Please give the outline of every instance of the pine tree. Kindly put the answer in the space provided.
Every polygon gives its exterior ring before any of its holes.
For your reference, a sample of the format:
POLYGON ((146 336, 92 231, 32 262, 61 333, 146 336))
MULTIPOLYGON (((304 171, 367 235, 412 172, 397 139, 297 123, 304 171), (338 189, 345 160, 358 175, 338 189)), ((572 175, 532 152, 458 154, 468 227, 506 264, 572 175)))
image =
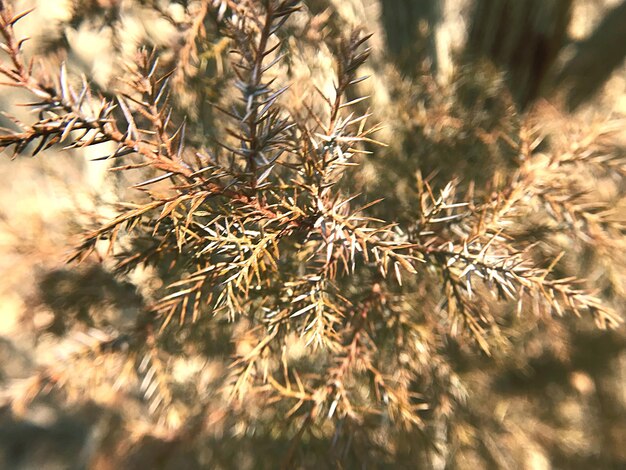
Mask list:
MULTIPOLYGON (((426 76, 410 86, 398 79, 398 94, 431 89, 428 105, 402 101, 406 134, 376 123, 388 111, 370 109, 367 74, 370 36, 357 29, 333 28, 319 41, 316 16, 297 0, 165 2, 132 2, 182 31, 178 43, 142 46, 131 63, 115 64, 115 85, 105 88, 60 62, 27 59, 15 27, 27 14, 0 2, 4 85, 27 93, 32 122, 13 121, 14 130, 2 130, 0 146, 16 157, 62 149, 79 153, 89 148, 107 148, 102 158, 122 183, 131 181, 108 221, 96 213, 68 261, 90 265, 100 262, 120 281, 129 282, 137 272, 148 272, 162 285, 152 298, 142 297, 123 320, 113 321, 96 312, 65 319, 65 359, 45 367, 25 383, 12 387, 8 398, 16 411, 50 392, 67 403, 89 399, 101 404, 125 403, 123 414, 129 423, 150 423, 169 435, 161 461, 184 446, 194 448, 196 465, 285 468, 395 464, 410 467, 417 461, 453 459, 463 421, 472 420, 460 357, 483 357, 482 361, 504 360, 528 329, 557 323, 564 314, 592 318, 599 328, 616 328, 623 321, 611 306, 610 287, 599 293, 572 273, 577 254, 590 249, 604 260, 623 243, 623 224, 589 186, 586 174, 614 180, 624 175, 623 157, 608 152, 611 123, 563 138, 534 114, 518 114, 503 87, 483 87, 471 70, 458 76, 455 86, 444 89, 426 76), (315 51, 333 60, 332 78, 306 65, 315 51), (201 453, 207 442, 215 442, 211 455, 201 453), (496 105, 481 113, 485 98, 496 105), (261 457, 268 460, 248 462, 245 455, 261 457)), ((112 46, 121 50, 125 42, 121 2, 98 2, 90 20, 89 2, 77 2, 72 22, 99 21, 112 32, 112 46)), ((546 106, 541 112, 557 124, 566 120, 546 106)), ((110 444, 123 455, 122 442, 110 444)))

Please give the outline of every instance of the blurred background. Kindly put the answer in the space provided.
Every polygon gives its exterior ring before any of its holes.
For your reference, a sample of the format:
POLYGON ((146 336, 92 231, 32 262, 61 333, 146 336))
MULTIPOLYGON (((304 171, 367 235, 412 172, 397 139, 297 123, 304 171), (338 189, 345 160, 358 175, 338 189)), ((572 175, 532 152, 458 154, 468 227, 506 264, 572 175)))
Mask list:
MULTIPOLYGON (((289 75, 296 89, 304 86, 330 63, 328 57, 311 49, 317 42, 354 26, 373 33, 373 56, 367 67, 372 79, 364 86, 376 118, 387 126, 378 139, 390 145, 365 162, 355 184, 387 198, 380 210, 402 218, 406 188, 415 182, 404 175, 436 172, 441 183, 457 177, 487 191, 495 176, 513 170, 516 156, 507 141, 517 139, 527 121, 549 133, 554 152, 589 138, 611 155, 626 155, 626 2, 614 0, 308 0, 294 25, 290 45, 297 50, 289 75), (611 128, 609 139, 601 129, 611 128)), ((84 329, 128 321, 162 284, 155 272, 140 272, 121 282, 93 259, 74 267, 64 263, 81 230, 97 217, 111 216, 115 202, 130 199, 124 179, 106 172, 110 163, 89 161, 106 153, 90 148, 82 152, 52 150, 37 157, 0 158, 0 382, 0 469, 113 468, 269 468, 259 460, 284 451, 287 442, 251 436, 233 439, 219 433, 205 441, 189 444, 168 426, 153 425, 136 406, 99 378, 92 396, 63 401, 52 395, 20 410, 8 402, 39 368, 63 360, 78 339, 67 333, 78 324, 84 329)), ((457 441, 439 458, 433 457, 425 468, 626 469, 626 331, 599 332, 589 323, 571 317, 555 322, 530 322, 515 334, 510 352, 489 359, 459 350, 454 367, 467 388, 468 404, 459 411, 457 441)), ((28 55, 39 55, 52 69, 64 60, 73 74, 87 74, 95 90, 115 90, 121 62, 132 60, 139 45, 161 49, 167 62, 184 42, 183 19, 201 9, 202 2, 145 0, 15 0, 15 10, 37 8, 18 26, 18 33, 32 37, 25 47, 28 55)), ((173 87, 179 86, 175 111, 197 123, 188 138, 202 144, 213 133, 213 111, 207 103, 220 97, 227 54, 223 39, 207 17, 204 41, 188 62, 193 89, 173 79, 173 87)), ((569 269, 600 287, 601 295, 623 312, 625 291, 624 234, 619 232, 610 249, 572 248, 569 269)), ((585 182, 624 219, 624 181, 595 179, 592 174, 585 182)), ((1 88, 0 110, 28 121, 14 105, 26 98, 13 89, 1 88)), ((415 462, 396 460, 390 468, 423 468, 415 462)), ((206 373, 221 374, 219 364, 206 373)), ((190 366, 180 375, 191 378, 190 366)), ((191 413, 180 412, 181 423, 191 413)))

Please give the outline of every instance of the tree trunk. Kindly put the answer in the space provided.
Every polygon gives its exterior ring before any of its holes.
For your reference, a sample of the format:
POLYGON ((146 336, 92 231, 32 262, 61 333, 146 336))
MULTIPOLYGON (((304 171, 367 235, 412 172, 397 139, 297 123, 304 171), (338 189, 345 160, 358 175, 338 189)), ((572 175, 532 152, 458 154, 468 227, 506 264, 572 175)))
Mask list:
POLYGON ((566 90, 568 107, 572 110, 590 98, 604 84, 611 74, 626 58, 626 1, 608 13, 592 34, 578 45, 576 54, 565 66, 560 74, 559 81, 559 87, 566 90))
POLYGON ((511 91, 520 108, 524 108, 539 95, 548 72, 565 42, 567 29, 571 14, 572 0, 477 0, 471 21, 467 45, 467 50, 470 55, 486 57, 506 71, 511 91))

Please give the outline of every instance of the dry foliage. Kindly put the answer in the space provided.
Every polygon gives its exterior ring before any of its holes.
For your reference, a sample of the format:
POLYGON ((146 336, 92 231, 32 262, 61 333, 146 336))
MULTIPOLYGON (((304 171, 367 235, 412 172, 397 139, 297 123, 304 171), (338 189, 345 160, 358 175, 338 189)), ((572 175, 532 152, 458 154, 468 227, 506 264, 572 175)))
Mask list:
MULTIPOLYGON (((553 316, 573 315, 592 318, 599 328, 616 328, 622 321, 606 297, 562 267, 562 256, 588 246, 608 257, 623 246, 624 222, 586 186, 586 173, 619 180, 624 174, 624 159, 607 151, 603 143, 615 128, 608 122, 560 146, 553 133, 532 116, 514 116, 515 125, 487 131, 478 114, 457 115, 443 92, 429 105, 434 115, 401 117, 445 138, 463 133, 491 148, 504 145, 512 156, 504 171, 494 171, 482 186, 457 178, 444 185, 433 172, 438 162, 415 159, 410 187, 396 206, 379 199, 380 193, 363 184, 359 173, 365 164, 384 172, 386 163, 371 163, 383 149, 361 84, 368 78, 360 73, 369 55, 368 36, 357 30, 326 41, 335 61, 333 87, 327 91, 311 83, 304 95, 288 89, 293 41, 307 42, 308 12, 295 0, 235 1, 199 1, 183 20, 172 17, 160 2, 141 1, 184 32, 175 52, 142 49, 120 75, 115 90, 97 90, 86 77, 76 77, 63 65, 53 71, 25 58, 13 27, 29 12, 15 12, 7 2, 0 2, 4 85, 29 92, 33 122, 14 121, 17 130, 2 130, 0 146, 15 155, 35 155, 50 148, 79 149, 109 144, 102 158, 114 163, 111 171, 125 174, 138 194, 118 205, 117 215, 87 231, 70 259, 87 263, 102 257, 121 280, 149 266, 164 285, 160 295, 133 309, 132 321, 113 323, 94 316, 87 325, 71 324, 73 347, 65 347, 63 358, 23 383, 11 385, 6 396, 17 411, 42 394, 61 393, 69 400, 133 401, 137 422, 157 423, 175 444, 257 434, 285 442, 278 460, 286 467, 376 461, 397 462, 402 457, 445 454, 441 424, 452 420, 465 403, 466 389, 454 368, 453 347, 504 356, 519 333, 517 325, 552 323, 553 316), (198 131, 200 116, 210 116, 214 127, 205 135, 198 131), (198 78, 209 60, 216 66, 215 78, 198 78), (183 115, 194 102, 198 105, 187 122, 183 115)), ((214 465, 236 457, 212 455, 214 465)), ((620 273, 613 281, 619 291, 620 273)))

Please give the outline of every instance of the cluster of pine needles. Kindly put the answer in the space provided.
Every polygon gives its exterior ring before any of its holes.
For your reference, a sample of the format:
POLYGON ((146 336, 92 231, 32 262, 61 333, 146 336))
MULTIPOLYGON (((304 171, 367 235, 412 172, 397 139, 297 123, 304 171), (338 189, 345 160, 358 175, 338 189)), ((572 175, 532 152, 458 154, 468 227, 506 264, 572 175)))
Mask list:
POLYGON ((261 426, 268 409, 281 419, 273 421, 294 443, 284 454, 288 462, 302 440, 328 434, 341 453, 358 452, 358 445, 379 443, 381 429, 428 434, 433 416, 451 415, 466 395, 444 354, 449 341, 463 341, 488 355, 507 344, 506 326, 517 316, 541 321, 568 314, 592 317, 600 328, 616 328, 623 320, 580 279, 559 275, 561 254, 549 241, 559 232, 596 245, 611 241, 608 234, 625 230, 605 205, 591 203, 567 176, 582 167, 623 176, 623 163, 586 147, 559 154, 537 154, 545 138, 539 125, 522 127, 516 168, 489 193, 455 181, 437 188, 432 176, 414 175, 411 214, 385 221, 376 210, 380 200, 352 190, 363 160, 375 159, 381 147, 361 85, 368 77, 360 74, 369 55, 368 36, 357 30, 332 41, 335 67, 332 88, 324 91, 312 84, 307 95, 295 99, 284 78, 289 55, 288 29, 293 16, 307 14, 296 0, 202 2, 201 20, 188 21, 189 35, 179 67, 167 69, 158 52, 142 49, 123 73, 118 90, 95 91, 88 78, 71 75, 65 65, 52 71, 25 57, 13 27, 30 12, 16 12, 5 2, 0 3, 3 86, 19 89, 32 97, 25 105, 35 118, 28 124, 14 118, 15 130, 2 130, 0 146, 16 156, 63 148, 77 150, 107 144, 110 150, 101 158, 111 163, 110 171, 124 173, 138 194, 135 200, 118 204, 118 215, 86 232, 71 257, 72 261, 93 262, 95 251, 121 279, 140 268, 154 267, 165 282, 161 296, 137 311, 133 327, 91 328, 62 362, 51 365, 9 395, 16 408, 52 390, 77 398, 94 383, 73 373, 81 362, 115 371, 112 386, 120 393, 139 397, 156 421, 171 429, 185 423, 204 432, 218 420, 261 426), (201 145, 187 134, 197 123, 180 117, 175 94, 199 53, 196 40, 206 16, 211 14, 229 48, 228 83, 233 93, 210 104, 220 123, 213 145, 201 145), (171 372, 176 359, 195 354, 223 358, 227 365, 210 384, 177 383, 171 372), (523 231, 524 223, 539 206, 549 221, 540 231, 523 231))

